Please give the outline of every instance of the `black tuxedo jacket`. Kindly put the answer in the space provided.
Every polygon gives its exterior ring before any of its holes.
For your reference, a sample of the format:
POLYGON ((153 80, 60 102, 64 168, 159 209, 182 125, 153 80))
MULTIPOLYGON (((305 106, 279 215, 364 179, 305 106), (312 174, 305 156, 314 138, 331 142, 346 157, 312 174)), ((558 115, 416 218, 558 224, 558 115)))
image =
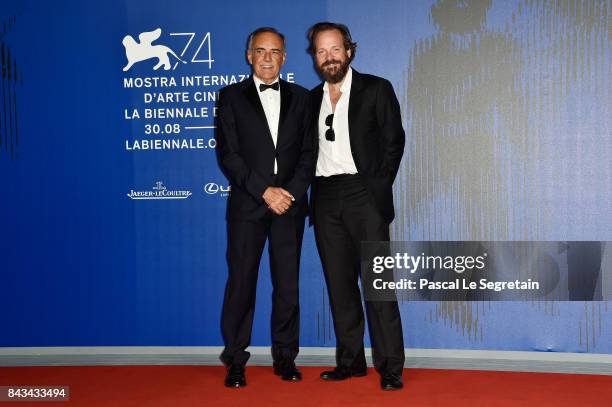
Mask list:
MULTIPOLYGON (((395 178, 404 152, 405 134, 402 125, 400 107, 391 83, 385 79, 371 75, 360 73, 353 69, 348 111, 349 133, 351 150, 356 167, 365 184, 365 186, 382 216, 390 223, 394 218, 394 211, 392 187, 395 178)), ((325 137, 318 134, 318 121, 323 95, 323 83, 311 91, 313 117, 313 125, 315 161, 315 169, 318 155, 318 137, 325 137)))
MULTIPOLYGON (((261 219, 269 210, 262 197, 268 186, 279 186, 284 188, 294 196, 296 200, 286 215, 305 216, 307 209, 306 192, 313 177, 313 149, 309 95, 306 88, 280 80, 281 105, 276 149, 253 78, 241 82, 225 87, 220 92, 216 124, 217 151, 220 165, 231 184, 231 192, 228 204, 228 217, 238 219, 261 219), (277 174, 274 178, 274 161, 275 157, 277 161, 277 174)), ((271 88, 266 92, 275 92, 271 88)))

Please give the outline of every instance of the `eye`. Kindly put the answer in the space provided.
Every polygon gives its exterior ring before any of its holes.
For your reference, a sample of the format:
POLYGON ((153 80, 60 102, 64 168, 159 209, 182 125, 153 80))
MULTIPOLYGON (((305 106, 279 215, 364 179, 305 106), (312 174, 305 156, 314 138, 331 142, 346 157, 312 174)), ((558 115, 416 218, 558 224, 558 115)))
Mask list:
POLYGON ((279 56, 281 53, 281 51, 276 49, 274 50, 272 50, 272 54, 275 56, 279 56))

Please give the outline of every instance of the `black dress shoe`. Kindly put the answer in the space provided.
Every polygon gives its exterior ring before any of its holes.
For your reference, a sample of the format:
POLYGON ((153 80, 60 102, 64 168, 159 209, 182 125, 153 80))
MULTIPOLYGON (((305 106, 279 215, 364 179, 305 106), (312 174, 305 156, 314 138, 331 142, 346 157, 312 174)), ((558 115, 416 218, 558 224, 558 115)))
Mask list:
POLYGON ((398 390, 403 388, 403 382, 401 376, 396 374, 390 373, 386 373, 381 376, 381 388, 384 390, 398 390))
POLYGON ((347 379, 351 377, 361 377, 366 376, 367 372, 366 368, 356 370, 346 367, 337 367, 333 370, 329 371, 325 371, 320 374, 320 378, 324 380, 331 381, 339 381, 347 379))
POLYGON ((225 381, 225 387, 238 388, 246 386, 245 369, 243 365, 230 365, 227 370, 225 381))
POLYGON ((294 382, 302 380, 302 376, 300 371, 297 368, 293 360, 284 360, 279 362, 274 362, 273 366, 275 375, 280 376, 282 380, 287 381, 292 381, 294 382))

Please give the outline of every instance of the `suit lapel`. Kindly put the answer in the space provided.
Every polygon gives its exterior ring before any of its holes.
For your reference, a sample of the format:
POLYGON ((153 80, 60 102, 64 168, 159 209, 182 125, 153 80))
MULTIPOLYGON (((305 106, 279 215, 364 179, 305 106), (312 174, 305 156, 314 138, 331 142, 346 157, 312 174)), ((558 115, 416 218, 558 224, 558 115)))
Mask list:
POLYGON ((348 118, 349 126, 349 136, 352 146, 352 140, 357 137, 357 133, 360 128, 359 124, 359 112, 361 111, 362 97, 361 93, 363 89, 361 75, 354 69, 352 69, 352 79, 349 102, 348 118))
POLYGON ((312 112, 314 117, 316 117, 318 123, 322 103, 323 93, 323 83, 312 90, 312 112))
POLYGON ((314 134, 312 138, 313 142, 313 148, 315 160, 315 169, 318 158, 319 144, 319 126, 320 112, 322 103, 323 93, 323 84, 321 84, 315 88, 311 92, 311 101, 313 130, 314 134))
POLYGON ((287 83, 284 81, 280 81, 280 100, 281 98, 280 107, 280 113, 278 125, 277 140, 277 146, 280 144, 283 134, 281 131, 283 123, 287 116, 291 102, 292 98, 292 94, 287 83))
POLYGON ((288 87, 287 83, 282 80, 280 86, 281 102, 280 109, 279 130, 286 118, 290 106, 292 98, 292 94, 288 87))
POLYGON ((320 113, 323 100, 323 84, 321 84, 315 88, 311 92, 311 100, 312 114, 314 125, 314 129, 316 130, 317 138, 316 142, 318 146, 319 127, 320 113))
POLYGON ((256 113, 267 132, 270 137, 270 140, 272 140, 272 136, 269 128, 263 107, 256 88, 254 80, 251 78, 244 91, 248 100, 256 113))

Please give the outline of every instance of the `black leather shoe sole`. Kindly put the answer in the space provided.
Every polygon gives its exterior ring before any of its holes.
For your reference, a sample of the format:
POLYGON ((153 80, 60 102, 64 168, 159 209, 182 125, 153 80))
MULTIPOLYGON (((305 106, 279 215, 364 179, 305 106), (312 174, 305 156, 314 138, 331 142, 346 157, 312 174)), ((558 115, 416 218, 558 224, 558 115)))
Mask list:
POLYGON ((302 378, 301 374, 282 375, 279 374, 278 376, 280 376, 283 381, 298 382, 302 380, 302 378))
POLYGON ((381 389, 387 391, 399 390, 403 388, 403 383, 401 379, 402 378, 393 377, 389 378, 385 378, 381 379, 381 389))
POLYGON ((331 371, 325 371, 320 374, 320 378, 327 381, 340 381, 348 379, 351 377, 363 377, 367 375, 367 370, 359 371, 345 371, 336 369, 331 371))
POLYGON ((230 382, 226 381, 225 383, 225 387, 232 388, 239 388, 246 387, 246 383, 237 381, 230 382))
POLYGON ((282 369, 279 368, 275 366, 274 369, 274 374, 277 376, 281 377, 282 380, 285 381, 297 382, 302 380, 302 377, 301 372, 298 371, 297 368, 293 369, 292 370, 287 372, 283 372, 282 369))

